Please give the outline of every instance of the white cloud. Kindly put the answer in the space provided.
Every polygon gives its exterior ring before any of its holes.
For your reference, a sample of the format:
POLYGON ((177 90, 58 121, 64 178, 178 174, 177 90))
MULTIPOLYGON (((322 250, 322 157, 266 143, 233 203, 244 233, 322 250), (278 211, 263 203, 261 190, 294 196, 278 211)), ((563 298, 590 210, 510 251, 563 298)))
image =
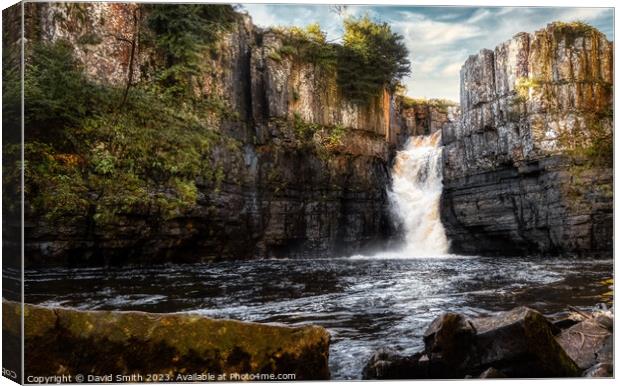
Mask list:
POLYGON ((487 9, 479 9, 465 22, 471 24, 484 20, 493 14, 491 11, 487 9))
POLYGON ((254 24, 261 27, 267 27, 281 24, 282 20, 276 17, 273 13, 268 10, 267 6, 260 4, 243 4, 244 9, 247 10, 251 17, 254 24))
POLYGON ((460 70, 462 66, 463 62, 459 61, 460 62, 456 62, 446 65, 441 72, 442 75, 448 77, 460 76, 460 70))
POLYGON ((598 18, 604 15, 610 11, 606 8, 567 8, 569 9, 562 10, 559 15, 561 20, 570 21, 574 21, 581 20, 590 21, 598 18))
POLYGON ((402 33, 414 46, 441 45, 454 43, 460 40, 466 39, 477 36, 483 33, 477 26, 461 23, 450 23, 442 21, 433 20, 427 17, 418 14, 410 13, 404 13, 405 20, 401 21, 393 21, 391 24, 394 30, 402 33))

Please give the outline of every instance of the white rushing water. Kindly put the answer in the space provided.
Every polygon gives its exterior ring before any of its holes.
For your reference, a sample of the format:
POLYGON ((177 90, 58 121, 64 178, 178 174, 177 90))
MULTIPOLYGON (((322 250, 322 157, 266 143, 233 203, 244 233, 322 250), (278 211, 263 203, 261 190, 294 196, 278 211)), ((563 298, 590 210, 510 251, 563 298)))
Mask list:
POLYGON ((428 257, 443 256, 448 253, 449 245, 440 216, 440 199, 442 191, 442 163, 441 132, 437 131, 432 135, 411 137, 406 144, 404 149, 397 153, 392 173, 393 183, 388 193, 394 213, 403 223, 405 234, 405 245, 399 253, 404 257, 428 257))

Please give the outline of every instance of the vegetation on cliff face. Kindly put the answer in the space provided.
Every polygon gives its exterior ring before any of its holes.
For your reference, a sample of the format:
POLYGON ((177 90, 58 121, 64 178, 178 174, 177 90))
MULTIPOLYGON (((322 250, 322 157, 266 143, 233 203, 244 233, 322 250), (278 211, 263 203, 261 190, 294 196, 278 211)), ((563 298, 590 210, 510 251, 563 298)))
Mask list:
POLYGON ((449 107, 458 106, 457 103, 446 99, 436 98, 427 99, 425 98, 413 98, 403 95, 399 96, 400 105, 404 108, 410 108, 418 106, 428 106, 433 107, 443 112, 447 112, 449 107))
MULTIPOLYGON (((235 140, 218 133, 214 126, 218 122, 212 118, 222 112, 220 106, 214 106, 208 98, 200 98, 192 93, 194 77, 198 69, 198 54, 215 41, 217 34, 229 26, 232 10, 226 7, 197 5, 169 6, 153 6, 146 20, 153 30, 144 31, 143 45, 151 43, 162 52, 164 63, 153 68, 150 75, 158 81, 153 82, 148 79, 134 85, 127 99, 123 88, 100 84, 88 78, 74 57, 74 47, 64 40, 27 44, 24 92, 26 103, 25 185, 28 210, 43 215, 49 220, 88 215, 99 225, 113 224, 118 213, 131 211, 158 214, 165 218, 175 216, 195 204, 197 196, 196 177, 216 181, 221 173, 213 161, 210 150, 216 146, 236 146, 235 140)), ((10 154, 19 148, 4 148, 10 154)), ((12 177, 17 186, 18 174, 12 177)), ((18 116, 8 118, 18 122, 18 116)))
POLYGON ((349 18, 344 21, 344 35, 342 39, 342 44, 335 44, 327 41, 326 36, 318 24, 312 24, 304 29, 296 27, 275 30, 284 36, 284 44, 278 52, 273 52, 271 58, 279 61, 283 55, 290 55, 320 66, 336 73, 338 85, 346 98, 354 103, 366 104, 386 89, 394 91, 398 86, 403 77, 410 73, 410 63, 408 59, 408 52, 401 35, 393 32, 387 23, 376 23, 366 16, 359 18, 349 18))
POLYGON ((237 16, 232 6, 226 5, 183 4, 146 4, 144 10, 147 15, 146 20, 146 27, 142 35, 143 41, 154 46, 163 65, 159 67, 154 75, 162 92, 177 96, 186 95, 194 90, 196 78, 200 73, 205 54, 214 49, 214 44, 218 39, 220 34, 229 29, 237 16))

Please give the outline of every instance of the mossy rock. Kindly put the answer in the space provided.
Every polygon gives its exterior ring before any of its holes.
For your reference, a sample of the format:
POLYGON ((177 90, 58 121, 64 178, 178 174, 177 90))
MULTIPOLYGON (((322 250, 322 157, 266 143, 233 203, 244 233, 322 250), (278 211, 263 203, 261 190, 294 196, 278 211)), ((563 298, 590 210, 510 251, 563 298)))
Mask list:
MULTIPOLYGON (((316 326, 290 327, 275 325, 213 319, 190 313, 158 314, 139 312, 97 311, 80 311, 71 309, 42 307, 26 304, 24 308, 25 322, 25 363, 26 375, 79 374, 103 375, 108 374, 167 374, 174 381, 179 374, 275 374, 295 374, 296 380, 329 379, 328 356, 330 335, 324 328, 316 326)), ((3 313, 8 315, 19 314, 20 303, 3 301, 3 313)), ((10 323, 3 326, 4 334, 19 336, 19 323, 10 323)))

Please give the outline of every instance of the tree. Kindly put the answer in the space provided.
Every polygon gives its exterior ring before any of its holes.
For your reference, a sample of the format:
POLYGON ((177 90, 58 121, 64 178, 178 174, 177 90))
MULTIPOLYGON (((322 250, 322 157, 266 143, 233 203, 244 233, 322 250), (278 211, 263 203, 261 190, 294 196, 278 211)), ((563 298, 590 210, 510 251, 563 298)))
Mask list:
POLYGON ((408 59, 408 52, 401 35, 393 32, 387 23, 377 24, 367 16, 359 18, 349 18, 344 21, 345 30, 341 52, 339 56, 338 77, 341 88, 347 97, 356 102, 368 102, 372 96, 378 95, 382 89, 395 90, 401 79, 410 73, 410 63, 408 59))
POLYGON ((157 76, 167 92, 175 96, 185 95, 192 90, 192 77, 198 74, 201 61, 201 56, 218 38, 220 33, 229 28, 236 17, 233 7, 229 5, 209 4, 151 4, 144 7, 148 15, 146 20, 148 29, 153 33, 154 44, 163 60, 163 69, 157 76))

